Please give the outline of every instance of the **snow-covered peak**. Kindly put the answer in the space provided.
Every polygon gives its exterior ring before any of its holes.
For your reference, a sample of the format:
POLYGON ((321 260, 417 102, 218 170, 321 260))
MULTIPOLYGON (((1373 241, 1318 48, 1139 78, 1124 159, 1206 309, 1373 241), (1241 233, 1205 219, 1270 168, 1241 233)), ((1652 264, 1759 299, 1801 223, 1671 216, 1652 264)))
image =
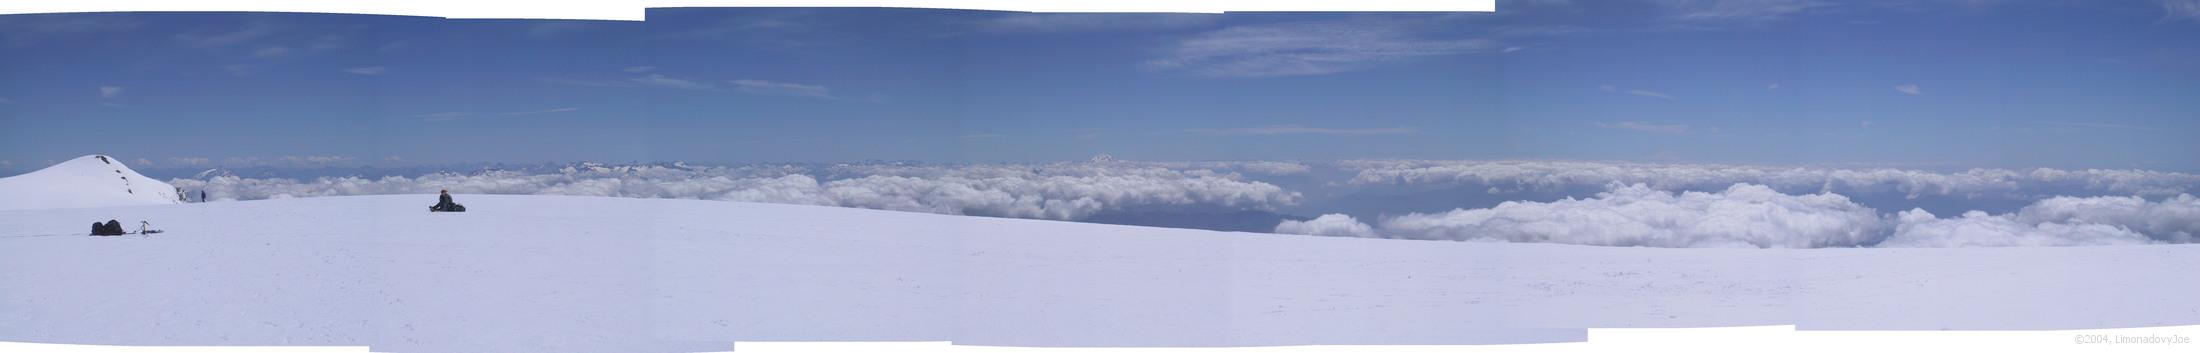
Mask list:
POLYGON ((0 210, 46 209, 168 204, 181 203, 175 186, 139 174, 112 157, 101 155, 87 155, 32 172, 0 179, 0 210))

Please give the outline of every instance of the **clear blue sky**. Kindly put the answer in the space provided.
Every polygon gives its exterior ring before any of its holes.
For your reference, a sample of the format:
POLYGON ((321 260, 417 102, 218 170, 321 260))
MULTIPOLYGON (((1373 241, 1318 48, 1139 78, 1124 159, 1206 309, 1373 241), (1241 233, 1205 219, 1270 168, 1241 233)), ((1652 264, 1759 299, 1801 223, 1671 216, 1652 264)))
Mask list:
POLYGON ((974 163, 1077 160, 1104 153, 1139 160, 1416 158, 1453 159, 1531 158, 1766 163, 1928 163, 1963 166, 2200 169, 2200 8, 2188 0, 2123 1, 1897 1, 1866 5, 1804 1, 1507 1, 1497 13, 1138 15, 1051 15, 909 9, 655 9, 646 22, 467 20, 324 14, 145 13, 0 16, 0 170, 21 170, 83 154, 104 153, 157 165, 602 161, 831 162, 876 159, 974 163))

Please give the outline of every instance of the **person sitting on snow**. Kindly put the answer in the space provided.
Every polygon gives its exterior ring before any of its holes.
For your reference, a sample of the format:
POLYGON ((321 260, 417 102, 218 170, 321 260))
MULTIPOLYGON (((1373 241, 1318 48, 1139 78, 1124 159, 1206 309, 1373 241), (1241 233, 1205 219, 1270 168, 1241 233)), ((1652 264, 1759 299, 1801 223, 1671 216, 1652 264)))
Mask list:
POLYGON ((452 196, 449 194, 447 189, 442 189, 439 198, 439 202, 430 208, 432 212, 464 212, 464 206, 453 202, 452 196))

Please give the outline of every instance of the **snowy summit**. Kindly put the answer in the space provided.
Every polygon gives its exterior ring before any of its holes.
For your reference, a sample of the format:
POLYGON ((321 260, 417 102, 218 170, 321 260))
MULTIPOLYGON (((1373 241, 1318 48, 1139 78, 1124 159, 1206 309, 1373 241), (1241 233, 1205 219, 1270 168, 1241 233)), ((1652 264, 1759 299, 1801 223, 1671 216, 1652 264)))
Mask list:
POLYGON ((32 172, 0 179, 0 210, 18 210, 172 204, 181 203, 176 187, 138 173, 114 158, 106 155, 87 155, 32 172))

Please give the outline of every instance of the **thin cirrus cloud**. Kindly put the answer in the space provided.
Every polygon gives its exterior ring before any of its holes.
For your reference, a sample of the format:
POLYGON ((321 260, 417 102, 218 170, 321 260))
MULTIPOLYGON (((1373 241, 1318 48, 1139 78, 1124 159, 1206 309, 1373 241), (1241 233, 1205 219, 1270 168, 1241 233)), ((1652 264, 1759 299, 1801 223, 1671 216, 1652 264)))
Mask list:
POLYGON ((391 72, 391 69, 383 66, 370 66, 366 67, 345 68, 342 71, 347 73, 361 75, 381 75, 391 72))
POLYGON ((283 56, 292 52, 292 49, 282 46, 272 46, 268 47, 264 47, 253 51, 252 57, 257 58, 273 58, 283 56))
POLYGON ((2048 121, 2033 121, 2026 124, 2061 127, 2084 128, 2117 129, 2131 129, 2136 127, 2132 125, 2108 123, 2084 122, 2048 121))
POLYGON ((1660 134, 1683 134, 1689 132, 1689 126, 1684 124, 1664 124, 1636 121, 1620 121, 1611 123, 1601 122, 1594 123, 1596 126, 1602 128, 1617 129, 1660 134))
POLYGON ((482 117, 501 117, 538 115, 570 112, 582 110, 577 107, 564 107, 550 109, 499 113, 491 115, 479 114, 464 112, 442 112, 419 114, 411 116, 429 122, 447 122, 482 117))
POLYGON ((1668 100, 1672 100, 1676 99, 1675 97, 1661 92, 1635 89, 1625 91, 1626 94, 1668 100))
POLYGON ((1650 2, 1663 8, 1672 20, 1688 22, 1762 22, 1783 20, 1819 8, 1834 6, 1832 2, 1817 0, 1654 0, 1650 2))
POLYGON ((824 98, 834 98, 828 87, 820 85, 814 85, 780 82, 752 79, 730 80, 736 90, 747 93, 756 94, 782 95, 824 98))
POLYGON ((1005 15, 977 22, 974 27, 981 32, 1009 34, 1022 33, 1060 33, 1083 32, 1175 30, 1210 26, 1219 19, 1219 15, 1205 14, 1061 14, 1020 13, 1005 15))
POLYGON ((1904 84, 1902 85, 1894 86, 1893 89, 1898 92, 1909 95, 1923 95, 1924 93, 1921 87, 1916 84, 1904 84))
POLYGON ((223 29, 192 31, 177 34, 172 37, 184 45, 204 48, 225 47, 256 42, 260 40, 280 33, 288 27, 273 22, 265 21, 248 21, 233 28, 223 29))
POLYGON ((1379 65, 1469 53, 1493 51, 1502 48, 1497 41, 1480 38, 1456 38, 1441 36, 1431 32, 1426 24, 1415 21, 1390 21, 1367 19, 1343 20, 1237 26, 1209 31, 1170 44, 1160 57, 1145 61, 1144 67, 1159 71, 1176 71, 1209 78, 1253 78, 1322 75, 1365 69, 1379 65))
POLYGON ((1662 92, 1640 89, 1623 89, 1614 85, 1607 84, 1598 86, 1598 90, 1605 92, 1621 93, 1630 95, 1668 100, 1675 100, 1676 97, 1662 92))
POLYGON ((647 75, 629 79, 628 82, 644 86, 682 89, 705 90, 711 90, 717 88, 711 84, 695 80, 672 77, 661 74, 652 73, 647 75))
POLYGON ((124 87, 116 86, 99 86, 100 96, 103 98, 115 98, 120 96, 124 93, 125 89, 124 87))
POLYGON ((565 107, 563 108, 558 108, 533 111, 511 112, 499 114, 503 116, 515 116, 536 115, 558 113, 571 112, 580 110, 580 108, 574 107, 565 107))
POLYGON ((1214 129, 1187 129, 1186 132, 1222 135, 1282 135, 1305 134, 1338 135, 1382 135, 1409 134, 1417 132, 1417 130, 1408 128, 1334 128, 1312 127, 1297 125, 1276 125, 1272 126, 1214 129))
POLYGON ((2164 16, 2162 21, 2189 21, 2200 22, 2200 0, 2159 0, 2160 4, 2165 12, 2164 16))

